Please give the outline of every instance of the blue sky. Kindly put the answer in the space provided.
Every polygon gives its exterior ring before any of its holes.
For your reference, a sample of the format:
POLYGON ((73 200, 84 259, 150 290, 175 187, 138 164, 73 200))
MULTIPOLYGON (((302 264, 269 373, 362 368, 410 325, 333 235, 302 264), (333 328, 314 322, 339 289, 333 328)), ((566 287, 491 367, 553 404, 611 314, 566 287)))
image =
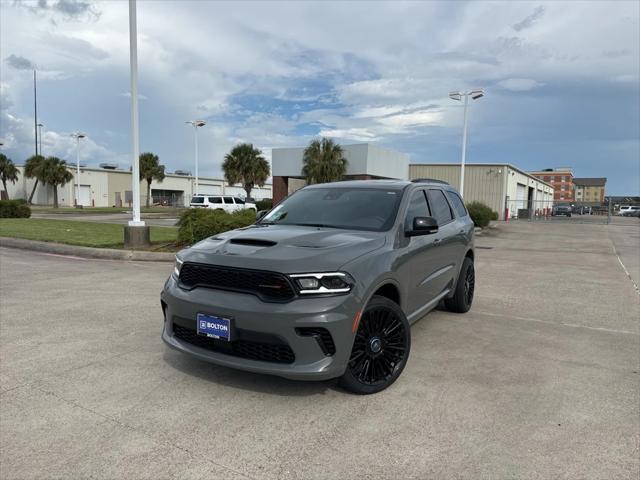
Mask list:
MULTIPOLYGON (((608 176, 607 191, 611 194, 640 194, 640 14, 638 2, 478 2, 210 2, 138 1, 141 149, 155 152, 169 169, 193 170, 193 132, 183 121, 200 117, 209 123, 200 132, 200 173, 218 176, 224 154, 237 142, 248 141, 263 149, 268 158, 273 147, 300 146, 321 134, 345 143, 373 142, 408 153, 413 162, 459 162, 462 127, 462 106, 446 97, 450 90, 484 87, 488 95, 470 106, 468 162, 508 162, 527 170, 564 166, 573 167, 575 176, 608 176)), ((128 10, 126 1, 92 2, 84 0, 1 1, 0 6, 0 135, 5 153, 19 163, 33 153, 32 67, 39 70, 39 120, 46 125, 42 153, 72 160, 76 154, 69 133, 79 129, 89 134, 80 153, 85 163, 115 162, 125 169, 130 164, 128 10)))

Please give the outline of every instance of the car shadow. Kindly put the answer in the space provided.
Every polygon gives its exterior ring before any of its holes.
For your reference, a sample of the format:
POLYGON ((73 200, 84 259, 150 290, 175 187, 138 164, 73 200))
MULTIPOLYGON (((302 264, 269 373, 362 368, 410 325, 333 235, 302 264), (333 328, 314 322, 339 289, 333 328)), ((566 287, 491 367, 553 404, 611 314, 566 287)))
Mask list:
POLYGON ((188 375, 199 378, 208 382, 214 383, 228 387, 277 396, 309 396, 329 393, 330 390, 339 390, 336 380, 318 381, 301 381, 291 380, 271 375, 253 373, 216 365, 184 354, 167 347, 163 355, 165 363, 176 370, 188 375))

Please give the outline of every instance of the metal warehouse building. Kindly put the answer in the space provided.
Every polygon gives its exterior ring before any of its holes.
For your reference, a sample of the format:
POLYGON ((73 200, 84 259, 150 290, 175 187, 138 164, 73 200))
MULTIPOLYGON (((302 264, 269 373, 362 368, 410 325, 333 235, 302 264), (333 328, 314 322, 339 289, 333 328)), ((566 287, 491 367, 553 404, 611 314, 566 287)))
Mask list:
MULTIPOLYGON (((128 207, 133 203, 131 171, 111 168, 96 168, 80 167, 80 204, 84 206, 107 207, 128 207)), ((152 203, 179 207, 188 206, 195 189, 195 178, 190 175, 168 174, 162 182, 153 181, 151 185, 152 203)), ((239 186, 231 186, 222 179, 199 177, 199 194, 223 195, 245 197, 247 193, 239 186)), ((18 183, 7 185, 9 198, 28 198, 36 180, 24 177, 24 166, 18 166, 19 172, 18 183)), ((60 206, 71 206, 75 205, 76 179, 76 168, 69 165, 68 169, 75 177, 70 183, 58 188, 58 198, 60 206)), ((53 205, 53 187, 39 183, 32 202, 41 205, 53 205)), ((272 185, 266 184, 263 188, 255 187, 252 192, 252 197, 258 200, 272 197, 272 185)), ((146 181, 142 181, 140 185, 141 204, 146 205, 146 181)))
MULTIPOLYGON (((465 164, 465 173, 464 200, 468 202, 478 201, 484 203, 499 214, 499 219, 512 218, 518 216, 548 214, 553 204, 553 186, 525 172, 510 164, 502 163, 465 164)), ((460 183, 461 164, 410 164, 409 169, 409 179, 430 178, 445 181, 458 188, 460 183)))

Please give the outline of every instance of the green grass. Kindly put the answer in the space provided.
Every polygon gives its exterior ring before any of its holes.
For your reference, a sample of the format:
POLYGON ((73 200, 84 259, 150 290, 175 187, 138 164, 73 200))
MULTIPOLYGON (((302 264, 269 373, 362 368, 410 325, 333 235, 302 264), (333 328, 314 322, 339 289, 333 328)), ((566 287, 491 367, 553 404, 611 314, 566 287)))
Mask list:
MULTIPOLYGON (((124 225, 80 221, 40 219, 0 219, 0 236, 19 238, 92 247, 101 247, 122 248, 124 225)), ((151 242, 157 244, 166 244, 175 242, 178 229, 171 227, 159 227, 151 226, 151 242)))
MULTIPOLYGON (((58 208, 46 207, 32 206, 32 212, 37 213, 74 214, 76 215, 89 214, 102 214, 125 213, 131 213, 131 209, 126 207, 117 208, 115 207, 87 207, 83 208, 63 207, 58 208)), ((186 209, 184 208, 166 207, 141 207, 141 213, 160 213, 172 216, 176 216, 186 209)))

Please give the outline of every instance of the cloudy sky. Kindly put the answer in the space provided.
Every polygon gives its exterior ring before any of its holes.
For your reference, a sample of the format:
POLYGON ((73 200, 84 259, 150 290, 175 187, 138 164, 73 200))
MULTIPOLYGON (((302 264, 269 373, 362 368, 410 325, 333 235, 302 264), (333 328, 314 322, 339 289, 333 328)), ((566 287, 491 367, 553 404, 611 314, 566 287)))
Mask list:
MULTIPOLYGON (((193 132, 183 121, 200 117, 209 123, 200 131, 201 174, 219 175, 223 156, 235 142, 248 141, 262 148, 269 158, 271 147, 304 145, 314 136, 325 135, 346 143, 373 142, 408 153, 413 162, 459 162, 463 108, 446 96, 450 90, 484 87, 488 95, 471 105, 468 162, 508 162, 527 170, 570 165, 576 176, 607 176, 609 194, 640 194, 640 3, 636 1, 436 2, 232 2, 139 0, 138 4, 141 150, 156 152, 170 171, 180 168, 193 171, 193 132)), ((50 0, 28 1, 0 0, 0 137, 3 151, 19 163, 34 152, 32 68, 38 68, 38 119, 46 125, 42 153, 74 161, 76 152, 69 134, 79 128, 89 136, 82 146, 81 157, 89 165, 110 161, 126 169, 130 163, 128 8, 127 1, 50 0)))

